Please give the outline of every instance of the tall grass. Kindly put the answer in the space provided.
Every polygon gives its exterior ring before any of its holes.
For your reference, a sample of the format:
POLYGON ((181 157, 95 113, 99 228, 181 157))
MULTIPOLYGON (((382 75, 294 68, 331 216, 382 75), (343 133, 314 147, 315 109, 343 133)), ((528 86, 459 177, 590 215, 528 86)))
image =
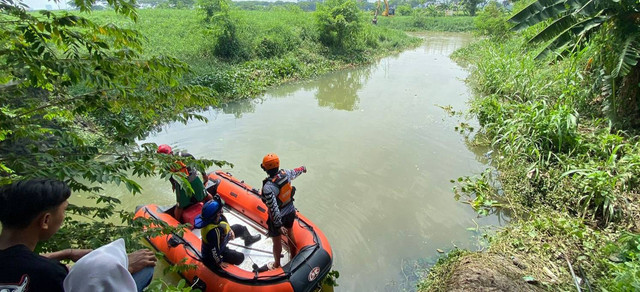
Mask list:
MULTIPOLYGON (((482 201, 509 201, 514 211, 516 223, 496 237, 497 248, 516 254, 525 249, 530 260, 543 262, 555 261, 553 253, 561 250, 577 257, 596 286, 617 291, 640 287, 639 277, 640 263, 636 256, 621 260, 625 264, 612 264, 606 260, 608 251, 604 244, 594 245, 594 241, 570 235, 536 233, 542 240, 529 238, 529 234, 548 228, 554 223, 532 228, 537 223, 536 218, 556 218, 580 223, 569 226, 572 234, 585 234, 591 226, 598 231, 594 235, 597 241, 607 242, 637 228, 637 220, 640 216, 637 195, 640 191, 640 136, 615 130, 605 114, 606 105, 595 83, 599 72, 590 67, 595 50, 591 45, 578 48, 568 54, 552 60, 535 61, 536 48, 526 45, 526 38, 517 36, 482 40, 453 54, 455 59, 468 63, 472 71, 469 82, 478 94, 472 101, 472 110, 483 127, 477 141, 486 140, 494 148, 493 161, 500 174, 501 190, 486 189, 487 178, 463 179, 463 190, 483 190, 482 201), (541 243, 548 247, 540 250, 541 243)), ((612 246, 622 249, 621 245, 637 241, 640 237, 631 233, 612 246)), ((571 286, 571 278, 565 278, 549 287, 562 289, 571 286)), ((637 248, 627 249, 637 255, 637 248)))
POLYGON ((469 16, 444 16, 436 17, 423 15, 417 12, 416 15, 408 16, 402 16, 378 17, 378 25, 381 26, 404 31, 432 31, 455 32, 467 32, 472 31, 475 29, 473 21, 474 18, 469 16))
MULTIPOLYGON (((419 44, 419 39, 410 37, 400 31, 383 27, 374 26, 370 23, 364 23, 359 34, 363 38, 362 47, 357 51, 357 55, 340 55, 319 43, 319 31, 312 13, 303 11, 297 7, 279 7, 266 11, 231 10, 228 17, 233 26, 236 45, 233 50, 243 52, 234 58, 221 59, 217 56, 216 47, 226 44, 221 42, 219 27, 205 25, 204 20, 205 15, 195 10, 159 9, 147 9, 139 10, 139 21, 134 23, 109 11, 94 12, 91 17, 102 23, 114 23, 140 31, 147 40, 145 44, 145 54, 174 56, 190 65, 194 73, 186 81, 211 87, 223 98, 241 98, 255 96, 270 86, 293 80, 307 78, 333 70, 373 61, 378 57, 419 44)), ((212 22, 218 21, 215 17, 212 22)))

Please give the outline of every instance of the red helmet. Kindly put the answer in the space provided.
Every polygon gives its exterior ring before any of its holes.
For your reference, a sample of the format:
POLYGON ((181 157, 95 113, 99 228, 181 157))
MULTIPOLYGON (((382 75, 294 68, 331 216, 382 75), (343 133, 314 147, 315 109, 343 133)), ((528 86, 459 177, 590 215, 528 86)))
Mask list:
POLYGON ((279 168, 279 157, 274 153, 270 153, 266 155, 265 155, 262 162, 261 166, 266 172, 266 170, 270 170, 275 168, 279 168))
POLYGON ((158 146, 157 153, 171 154, 172 153, 172 149, 169 145, 165 144, 162 144, 158 146))

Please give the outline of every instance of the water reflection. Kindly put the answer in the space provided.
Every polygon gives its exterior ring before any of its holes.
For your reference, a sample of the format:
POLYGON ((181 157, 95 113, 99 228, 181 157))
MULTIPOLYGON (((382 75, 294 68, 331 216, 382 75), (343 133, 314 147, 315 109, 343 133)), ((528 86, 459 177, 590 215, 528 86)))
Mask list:
POLYGON ((225 114, 229 114, 233 115, 237 119, 242 118, 244 113, 251 113, 255 112, 256 104, 261 102, 263 100, 256 98, 258 99, 252 100, 248 99, 242 100, 221 104, 219 108, 225 114))
MULTIPOLYGON (((299 83, 293 83, 269 90, 268 96, 274 98, 280 99, 290 97, 300 90, 301 85, 305 91, 315 92, 315 97, 320 107, 326 107, 338 110, 351 111, 358 109, 358 105, 360 100, 358 93, 368 81, 371 75, 372 66, 364 67, 340 72, 330 73, 321 77, 317 80, 299 83)), ((232 114, 236 118, 242 118, 244 113, 251 113, 255 112, 256 104, 262 103, 265 99, 259 98, 255 100, 244 100, 231 102, 220 105, 219 109, 225 114, 232 114)))
POLYGON ((333 109, 351 111, 356 110, 359 102, 358 92, 369 79, 371 72, 371 67, 366 67, 349 71, 347 74, 342 73, 328 75, 328 79, 324 82, 318 83, 318 87, 315 96, 319 106, 333 109))

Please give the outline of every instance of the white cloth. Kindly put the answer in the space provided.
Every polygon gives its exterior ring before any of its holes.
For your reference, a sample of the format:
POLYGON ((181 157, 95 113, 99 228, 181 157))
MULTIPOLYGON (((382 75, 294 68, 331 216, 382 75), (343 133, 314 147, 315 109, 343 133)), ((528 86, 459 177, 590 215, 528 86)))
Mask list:
POLYGON ((85 291, 100 292, 119 291, 137 291, 135 282, 128 270, 128 257, 126 252, 124 240, 121 238, 90 252, 73 265, 69 273, 65 279, 63 284, 65 292, 85 291))

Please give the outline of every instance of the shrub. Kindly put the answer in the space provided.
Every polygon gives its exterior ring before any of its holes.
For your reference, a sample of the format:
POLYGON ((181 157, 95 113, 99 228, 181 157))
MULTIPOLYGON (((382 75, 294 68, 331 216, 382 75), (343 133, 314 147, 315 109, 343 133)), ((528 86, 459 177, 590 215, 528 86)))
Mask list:
POLYGON ((294 50, 299 45, 301 41, 300 37, 294 34, 294 33, 290 28, 282 26, 278 26, 269 30, 265 36, 259 41, 255 50, 258 57, 265 58, 270 58, 283 55, 290 51, 294 50))
POLYGON ((507 21, 507 14, 502 7, 500 7, 498 3, 492 0, 488 5, 486 5, 482 12, 475 18, 474 23, 479 34, 484 35, 495 37, 503 37, 507 35, 509 31, 510 26, 507 21))
POLYGON ((403 4, 405 5, 399 5, 396 9, 396 14, 403 16, 407 16, 412 15, 413 10, 411 6, 407 4, 403 4))
POLYGON ((240 39, 236 23, 227 13, 217 19, 217 26, 215 30, 216 38, 215 36, 216 41, 213 50, 214 55, 222 59, 237 60, 244 60, 249 59, 250 55, 246 45, 240 39))
POLYGON ((355 1, 351 0, 328 0, 325 4, 319 5, 315 15, 321 42, 326 46, 332 49, 340 51, 358 50, 361 46, 362 40, 363 18, 360 11, 357 6, 355 1))

